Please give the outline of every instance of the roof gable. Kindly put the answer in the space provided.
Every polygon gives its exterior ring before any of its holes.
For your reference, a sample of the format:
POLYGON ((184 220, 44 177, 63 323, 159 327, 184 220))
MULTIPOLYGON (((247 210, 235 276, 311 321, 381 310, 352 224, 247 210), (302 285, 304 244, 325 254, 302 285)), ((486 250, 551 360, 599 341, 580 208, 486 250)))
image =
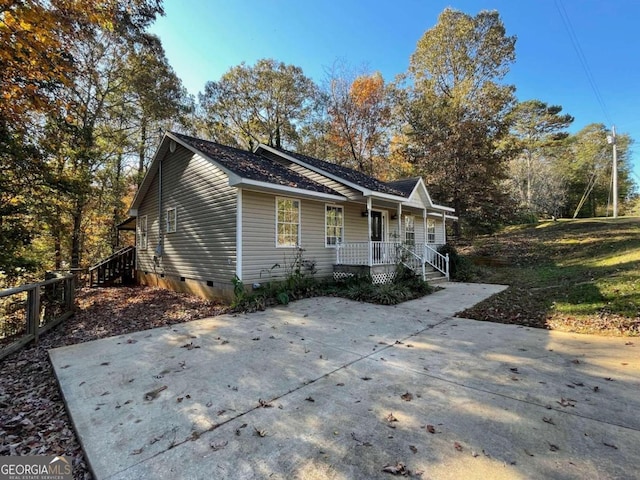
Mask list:
POLYGON ((176 137, 200 152, 219 165, 225 170, 234 174, 241 178, 315 192, 336 195, 340 195, 330 188, 314 181, 290 169, 283 165, 251 152, 192 137, 185 135, 171 132, 171 136, 176 137))
POLYGON ((286 167, 286 166, 250 152, 185 135, 173 132, 167 132, 163 138, 154 156, 151 164, 135 196, 131 206, 133 215, 144 198, 159 167, 161 160, 172 152, 170 145, 174 142, 201 156, 218 167, 228 176, 230 185, 240 187, 244 186, 259 187, 301 194, 306 193, 313 196, 336 200, 344 200, 344 197, 332 189, 286 167))

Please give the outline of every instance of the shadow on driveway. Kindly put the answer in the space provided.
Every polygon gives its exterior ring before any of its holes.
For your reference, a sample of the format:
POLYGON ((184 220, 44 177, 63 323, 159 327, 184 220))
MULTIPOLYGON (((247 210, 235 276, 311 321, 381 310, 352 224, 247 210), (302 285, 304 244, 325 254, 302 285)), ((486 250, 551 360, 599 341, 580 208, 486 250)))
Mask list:
POLYGON ((637 414, 640 403, 640 356, 635 345, 627 339, 569 334, 455 318, 451 315, 501 290, 500 286, 452 283, 433 295, 393 307, 382 307, 335 298, 313 298, 249 315, 227 315, 51 350, 50 354, 68 409, 94 474, 100 479, 174 478, 257 478, 354 479, 390 478, 384 467, 440 479, 455 478, 634 478, 640 470, 640 418, 637 414))

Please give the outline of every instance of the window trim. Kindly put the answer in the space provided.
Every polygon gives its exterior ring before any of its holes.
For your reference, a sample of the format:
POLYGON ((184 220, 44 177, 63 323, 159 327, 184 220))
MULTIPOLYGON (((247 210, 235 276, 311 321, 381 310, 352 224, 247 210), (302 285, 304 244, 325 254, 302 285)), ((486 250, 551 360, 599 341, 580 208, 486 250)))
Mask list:
POLYGON ((340 243, 344 242, 345 233, 344 220, 345 215, 344 210, 344 205, 332 204, 327 203, 324 207, 324 228, 325 244, 325 248, 336 248, 338 244, 338 238, 340 238, 340 243), (341 236, 339 237, 336 236, 331 238, 336 238, 336 243, 332 244, 327 242, 328 238, 327 231, 328 224, 327 223, 328 216, 327 215, 329 207, 332 208, 340 209, 341 213, 341 223, 340 228, 341 236))
POLYGON ((302 230, 301 219, 302 203, 300 199, 291 197, 286 197, 277 196, 275 199, 275 247, 278 248, 299 248, 301 245, 301 234, 302 230), (296 245, 279 245, 279 238, 278 227, 279 223, 278 218, 278 205, 281 200, 288 200, 298 202, 298 221, 297 223, 298 227, 297 238, 298 236, 296 245))
POLYGON ((172 233, 176 233, 177 231, 177 208, 175 207, 170 207, 172 208, 167 208, 165 214, 165 233, 169 234, 172 233), (174 225, 173 229, 170 229, 169 216, 169 215, 172 210, 174 213, 174 225))
POLYGON ((408 214, 404 216, 404 243, 408 245, 415 245, 416 243, 415 217, 413 214, 408 214), (407 225, 407 219, 411 218, 411 229, 410 231, 407 225), (406 235, 410 233, 412 235, 412 239, 411 243, 406 235))
POLYGON ((436 242, 436 223, 435 219, 429 218, 427 218, 425 236, 426 234, 426 243, 435 244, 436 242), (430 223, 432 223, 432 232, 430 232, 431 226, 430 228, 430 223))
POLYGON ((148 215, 143 215, 138 218, 137 227, 137 245, 140 250, 148 250, 148 215), (144 218, 144 231, 141 227, 141 223, 144 218), (144 243, 142 242, 142 238, 144 238, 144 243))

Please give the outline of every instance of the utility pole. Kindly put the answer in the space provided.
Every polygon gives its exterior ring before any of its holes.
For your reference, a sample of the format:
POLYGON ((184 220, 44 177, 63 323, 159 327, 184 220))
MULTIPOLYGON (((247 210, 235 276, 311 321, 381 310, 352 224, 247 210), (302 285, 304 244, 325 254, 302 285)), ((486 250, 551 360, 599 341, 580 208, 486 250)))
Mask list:
POLYGON ((612 172, 613 194, 613 218, 617 218, 618 214, 618 189, 617 166, 617 152, 616 137, 615 126, 612 126, 612 135, 608 136, 607 139, 609 144, 612 144, 613 156, 612 172))

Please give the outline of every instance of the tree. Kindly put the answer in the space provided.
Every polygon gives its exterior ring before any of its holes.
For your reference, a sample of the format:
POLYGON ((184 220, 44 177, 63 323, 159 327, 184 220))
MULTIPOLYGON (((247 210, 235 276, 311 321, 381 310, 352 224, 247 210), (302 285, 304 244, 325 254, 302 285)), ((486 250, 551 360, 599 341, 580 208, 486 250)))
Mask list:
POLYGON ((329 79, 328 98, 328 141, 331 147, 331 159, 341 164, 374 176, 382 176, 385 164, 382 160, 388 153, 389 131, 391 112, 390 104, 384 80, 379 72, 355 76, 344 69, 334 69, 329 79))
POLYGON ((408 85, 397 84, 396 94, 399 107, 398 112, 404 119, 403 134, 407 139, 405 154, 418 172, 424 176, 435 197, 452 204, 457 214, 475 228, 490 229, 501 219, 507 206, 505 187, 507 154, 496 147, 509 131, 507 115, 512 107, 514 87, 497 83, 506 75, 510 63, 514 61, 515 36, 508 37, 497 11, 482 11, 474 17, 449 8, 441 13, 435 26, 424 34, 411 58, 409 72, 400 80, 408 80, 408 85))
POLYGON ((35 265, 26 256, 26 247, 37 231, 35 210, 43 205, 50 206, 52 202, 35 201, 53 188, 60 187, 55 178, 55 166, 48 161, 52 153, 46 147, 56 144, 45 137, 47 118, 65 119, 60 113, 75 107, 67 102, 69 97, 62 90, 72 88, 80 63, 75 55, 79 43, 91 32, 102 29, 117 37, 144 42, 146 27, 163 11, 159 0, 106 0, 98 4, 91 0, 80 0, 69 2, 30 0, 13 1, 0 0, 0 94, 4 100, 0 104, 0 172, 12 172, 0 175, 0 209, 3 213, 4 220, 0 229, 0 244, 8 255, 0 257, 0 270, 6 271, 22 261, 26 264, 35 265))
MULTIPOLYGON (((607 142, 608 129, 602 124, 589 124, 570 138, 570 143, 559 167, 567 180, 568 188, 568 201, 565 211, 566 215, 591 217, 606 214, 611 198, 612 148, 607 142)), ((619 200, 623 202, 633 195, 634 185, 630 175, 631 171, 629 155, 631 140, 628 134, 617 134, 618 167, 618 188, 619 200)))
POLYGON ((250 149, 261 142, 279 148, 295 144, 298 138, 298 130, 315 106, 317 95, 317 88, 314 82, 305 76, 301 68, 268 59, 261 59, 253 66, 249 66, 244 63, 232 68, 217 82, 208 82, 199 98, 202 111, 205 116, 205 128, 213 139, 225 143, 231 143, 250 149))
POLYGON ((509 116, 511 124, 511 134, 507 141, 517 154, 510 164, 510 176, 520 202, 527 211, 532 214, 545 213, 556 216, 564 195, 562 181, 553 168, 553 157, 568 135, 564 130, 574 121, 573 117, 567 114, 561 115, 562 106, 550 106, 539 100, 529 100, 517 104, 509 116))

